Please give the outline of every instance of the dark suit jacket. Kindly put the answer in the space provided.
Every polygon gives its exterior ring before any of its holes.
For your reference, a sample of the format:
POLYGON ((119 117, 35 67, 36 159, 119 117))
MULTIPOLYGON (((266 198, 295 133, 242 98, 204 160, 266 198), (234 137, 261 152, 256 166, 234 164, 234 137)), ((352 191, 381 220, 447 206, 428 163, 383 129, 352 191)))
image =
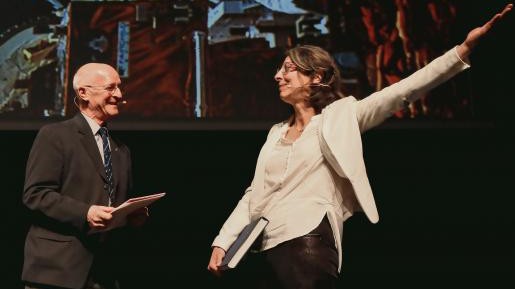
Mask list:
MULTIPOLYGON (((27 163, 23 201, 33 214, 32 223, 26 238, 22 281, 72 288, 83 288, 94 260, 99 255, 110 251, 102 249, 108 245, 109 235, 105 233, 88 235, 87 212, 91 205, 108 205, 108 198, 106 176, 100 153, 90 127, 82 114, 78 113, 74 118, 61 122, 45 126, 41 128, 33 144, 27 163)), ((115 188, 115 202, 112 206, 116 206, 124 201, 131 186, 131 165, 130 152, 126 146, 111 138, 112 165, 115 188)))

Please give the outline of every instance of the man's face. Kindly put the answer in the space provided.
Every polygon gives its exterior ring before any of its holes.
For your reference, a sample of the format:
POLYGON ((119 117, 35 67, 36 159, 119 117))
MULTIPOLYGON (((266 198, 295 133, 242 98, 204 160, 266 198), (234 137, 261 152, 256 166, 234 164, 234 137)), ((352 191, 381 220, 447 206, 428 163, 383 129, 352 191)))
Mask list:
POLYGON ((103 122, 114 116, 118 115, 119 111, 118 104, 122 99, 122 95, 120 87, 121 81, 117 72, 112 68, 108 66, 104 66, 92 72, 94 73, 93 77, 88 77, 86 81, 81 86, 79 90, 79 94, 81 98, 87 101, 87 106, 84 106, 82 110, 84 112, 89 116, 101 122, 103 122))

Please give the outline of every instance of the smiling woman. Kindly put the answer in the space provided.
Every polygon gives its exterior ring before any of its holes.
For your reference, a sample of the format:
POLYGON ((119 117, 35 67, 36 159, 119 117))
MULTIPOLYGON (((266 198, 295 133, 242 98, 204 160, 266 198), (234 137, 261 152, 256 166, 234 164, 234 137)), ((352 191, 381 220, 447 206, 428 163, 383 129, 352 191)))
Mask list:
MULTIPOLYGON (((319 114, 323 108, 335 101, 344 97, 341 86, 342 83, 339 70, 335 62, 328 52, 317 46, 305 45, 288 50, 286 54, 286 58, 280 70, 276 73, 274 78, 278 82, 281 99, 294 107, 295 114, 299 113, 319 114), (302 108, 305 104, 309 104, 304 113, 302 108)), ((307 124, 301 118, 297 118, 297 124, 292 122, 296 119, 294 114, 290 121, 290 125, 295 127, 297 131, 301 128, 303 129, 307 124)))
POLYGON ((292 107, 293 112, 289 119, 273 126, 270 130, 258 157, 254 177, 249 187, 223 226, 212 244, 212 254, 207 268, 215 274, 221 274, 220 265, 228 249, 246 225, 262 217, 269 220, 257 245, 260 249, 259 258, 263 260, 259 269, 257 288, 318 288, 335 288, 338 275, 342 266, 342 251, 343 223, 356 212, 362 211, 372 223, 378 223, 379 217, 364 161, 361 134, 383 122, 406 105, 415 101, 431 90, 469 67, 468 58, 473 49, 498 21, 511 11, 513 5, 509 4, 484 25, 470 31, 463 42, 408 77, 361 100, 350 96, 344 97, 340 85, 340 74, 331 56, 323 48, 307 45, 296 47, 288 51, 281 67, 275 75, 281 99, 292 107))
POLYGON ((313 115, 319 114, 323 108, 336 100, 343 98, 340 86, 340 76, 338 68, 330 55, 320 47, 307 45, 294 48, 288 51, 282 66, 277 72, 273 78, 278 82, 280 99, 294 107, 294 113, 289 120, 290 128, 286 134, 286 138, 293 141, 297 139, 304 130, 313 115))

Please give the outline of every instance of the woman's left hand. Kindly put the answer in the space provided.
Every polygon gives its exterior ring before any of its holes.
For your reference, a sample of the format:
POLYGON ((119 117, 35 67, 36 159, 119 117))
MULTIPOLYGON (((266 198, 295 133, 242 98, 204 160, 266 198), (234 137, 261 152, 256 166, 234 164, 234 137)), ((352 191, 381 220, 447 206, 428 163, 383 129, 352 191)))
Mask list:
POLYGON ((501 13, 498 13, 482 26, 474 29, 469 32, 464 42, 457 47, 458 55, 463 59, 467 58, 473 49, 485 35, 487 35, 492 28, 507 14, 512 10, 514 4, 508 4, 501 13))

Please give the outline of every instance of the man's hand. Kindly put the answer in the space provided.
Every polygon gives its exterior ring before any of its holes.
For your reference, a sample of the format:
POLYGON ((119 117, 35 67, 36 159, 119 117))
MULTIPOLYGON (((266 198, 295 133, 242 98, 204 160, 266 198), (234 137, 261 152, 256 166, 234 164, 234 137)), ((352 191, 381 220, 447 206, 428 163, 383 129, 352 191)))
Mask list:
POLYGON ((111 212, 115 208, 111 207, 92 205, 89 209, 87 215, 87 221, 89 225, 90 228, 95 229, 100 229, 105 228, 110 220, 111 220, 112 216, 111 212))

